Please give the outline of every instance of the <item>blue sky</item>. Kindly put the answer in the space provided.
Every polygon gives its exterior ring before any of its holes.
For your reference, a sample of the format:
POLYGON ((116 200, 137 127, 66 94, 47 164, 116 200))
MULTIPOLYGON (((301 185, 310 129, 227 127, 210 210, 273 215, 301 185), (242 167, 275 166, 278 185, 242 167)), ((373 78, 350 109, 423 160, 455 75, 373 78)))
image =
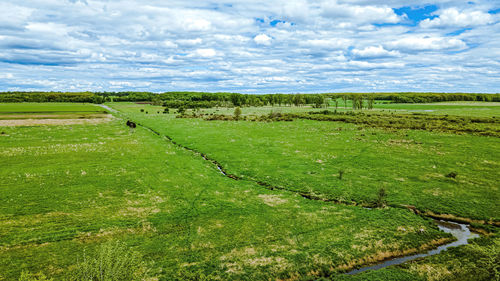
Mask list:
POLYGON ((111 0, 104 1, 82 0, 29 0, 21 1, 1 0, 0 5, 0 90, 109 91, 233 91, 245 93, 261 93, 401 91, 476 92, 500 92, 500 1, 415 1, 323 0, 309 1, 303 0, 191 1, 171 0, 167 1, 111 0))

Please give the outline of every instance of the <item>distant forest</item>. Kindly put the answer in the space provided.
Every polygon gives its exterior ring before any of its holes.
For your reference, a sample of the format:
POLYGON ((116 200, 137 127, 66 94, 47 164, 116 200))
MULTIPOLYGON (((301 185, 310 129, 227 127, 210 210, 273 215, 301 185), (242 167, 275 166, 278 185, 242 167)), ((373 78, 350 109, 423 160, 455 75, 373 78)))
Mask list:
POLYGON ((500 102, 500 94, 460 93, 416 93, 412 92, 388 93, 333 93, 311 94, 245 94, 220 92, 216 93, 202 92, 168 92, 162 93, 140 92, 0 92, 0 102, 82 102, 95 103, 128 101, 133 102, 143 102, 161 105, 170 108, 200 108, 246 106, 296 106, 311 105, 315 107, 321 107, 335 103, 346 104, 347 101, 352 101, 352 105, 361 104, 370 107, 375 100, 396 103, 424 103, 450 101, 475 101, 500 102))

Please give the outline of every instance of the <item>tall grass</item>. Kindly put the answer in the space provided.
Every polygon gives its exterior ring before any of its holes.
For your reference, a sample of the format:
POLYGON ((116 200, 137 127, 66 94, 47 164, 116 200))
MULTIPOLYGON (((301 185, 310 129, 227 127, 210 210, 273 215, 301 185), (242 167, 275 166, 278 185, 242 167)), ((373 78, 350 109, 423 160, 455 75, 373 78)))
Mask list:
POLYGON ((102 245, 93 256, 87 256, 85 251, 83 255, 83 261, 77 264, 77 268, 73 280, 78 281, 108 281, 131 280, 144 280, 148 274, 148 270, 146 264, 138 252, 132 251, 119 241, 111 241, 102 245))

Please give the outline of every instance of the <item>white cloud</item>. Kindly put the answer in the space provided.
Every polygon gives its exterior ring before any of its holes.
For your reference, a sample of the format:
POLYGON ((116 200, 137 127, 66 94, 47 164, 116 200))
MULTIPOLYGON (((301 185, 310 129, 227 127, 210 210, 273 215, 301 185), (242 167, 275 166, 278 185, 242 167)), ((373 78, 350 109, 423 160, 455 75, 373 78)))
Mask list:
POLYGON ((260 45, 264 45, 268 46, 271 45, 271 40, 273 39, 265 34, 260 34, 256 36, 255 35, 254 40, 253 38, 254 42, 260 45))
POLYGON ((203 40, 204 39, 198 38, 194 39, 181 39, 176 41, 178 44, 183 45, 192 46, 202 44, 203 40))
POLYGON ((343 4, 339 4, 335 1, 324 1, 321 5, 323 15, 332 18, 349 19, 349 22, 354 23, 396 23, 401 20, 398 15, 394 13, 393 9, 387 6, 382 6, 368 5, 364 6, 356 5, 343 4))
POLYGON ((195 19, 189 18, 184 21, 184 26, 185 30, 190 31, 206 31, 210 29, 211 29, 212 25, 210 21, 203 19, 195 19))
POLYGON ((209 48, 205 49, 197 49, 194 54, 200 57, 209 58, 217 56, 217 52, 213 49, 209 48))
POLYGON ((382 68, 401 68, 405 66, 405 64, 400 62, 387 62, 377 63, 362 61, 351 61, 348 64, 349 66, 353 66, 361 68, 369 69, 382 68))
POLYGON ((307 46, 317 48, 333 49, 342 48, 347 48, 352 42, 353 41, 349 39, 339 38, 331 38, 327 39, 312 39, 299 42, 301 46, 307 46))
POLYGON ((1 1, 0 4, 0 28, 13 28, 18 29, 23 28, 29 18, 35 9, 1 1))
POLYGON ((169 40, 165 40, 163 43, 163 46, 167 48, 177 48, 178 46, 177 44, 169 40))
POLYGON ((403 51, 425 51, 448 50, 459 50, 463 49, 467 46, 466 43, 459 39, 454 38, 434 37, 417 37, 413 36, 396 40, 396 41, 387 44, 387 46, 393 49, 397 49, 403 51))
POLYGON ((397 51, 391 51, 385 50, 382 46, 378 45, 380 46, 370 46, 363 49, 353 49, 352 52, 354 56, 361 58, 372 58, 391 57, 395 57, 400 55, 401 54, 397 51))
POLYGON ((154 91, 207 89, 211 91, 274 92, 356 91, 371 90, 387 91, 434 90, 450 90, 450 84, 458 91, 493 91, 499 88, 500 66, 500 30, 499 15, 486 13, 496 8, 492 0, 478 0, 472 5, 464 1, 438 0, 431 2, 440 8, 432 18, 416 26, 407 25, 403 17, 397 15, 393 9, 403 7, 428 5, 428 1, 387 0, 383 2, 372 0, 282 0, 270 1, 258 0, 184 1, 180 0, 160 1, 119 0, 65 1, 50 0, 42 1, 1 0, 0 5, 0 75, 0 88, 7 90, 107 90, 112 89, 154 91), (451 27, 467 27, 467 31, 450 37, 451 27))
POLYGON ((464 11, 460 12, 457 8, 449 8, 440 12, 439 16, 433 19, 426 19, 420 22, 420 26, 424 28, 445 27, 466 27, 482 25, 493 23, 493 17, 491 14, 480 11, 464 11))

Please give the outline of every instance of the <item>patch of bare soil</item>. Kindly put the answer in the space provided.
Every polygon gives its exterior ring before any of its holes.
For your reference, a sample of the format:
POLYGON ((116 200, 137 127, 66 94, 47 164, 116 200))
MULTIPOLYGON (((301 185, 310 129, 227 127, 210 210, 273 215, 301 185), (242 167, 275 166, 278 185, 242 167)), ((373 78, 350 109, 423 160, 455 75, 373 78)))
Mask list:
POLYGON ((8 127, 17 126, 33 126, 56 125, 68 125, 91 124, 96 124, 108 122, 112 119, 111 115, 106 116, 108 117, 102 118, 68 119, 22 119, 4 120, 0 120, 0 127, 4 126, 8 127))
POLYGON ((0 120, 10 120, 31 119, 84 119, 105 118, 109 118, 109 114, 7 114, 5 115, 0 115, 0 120))

